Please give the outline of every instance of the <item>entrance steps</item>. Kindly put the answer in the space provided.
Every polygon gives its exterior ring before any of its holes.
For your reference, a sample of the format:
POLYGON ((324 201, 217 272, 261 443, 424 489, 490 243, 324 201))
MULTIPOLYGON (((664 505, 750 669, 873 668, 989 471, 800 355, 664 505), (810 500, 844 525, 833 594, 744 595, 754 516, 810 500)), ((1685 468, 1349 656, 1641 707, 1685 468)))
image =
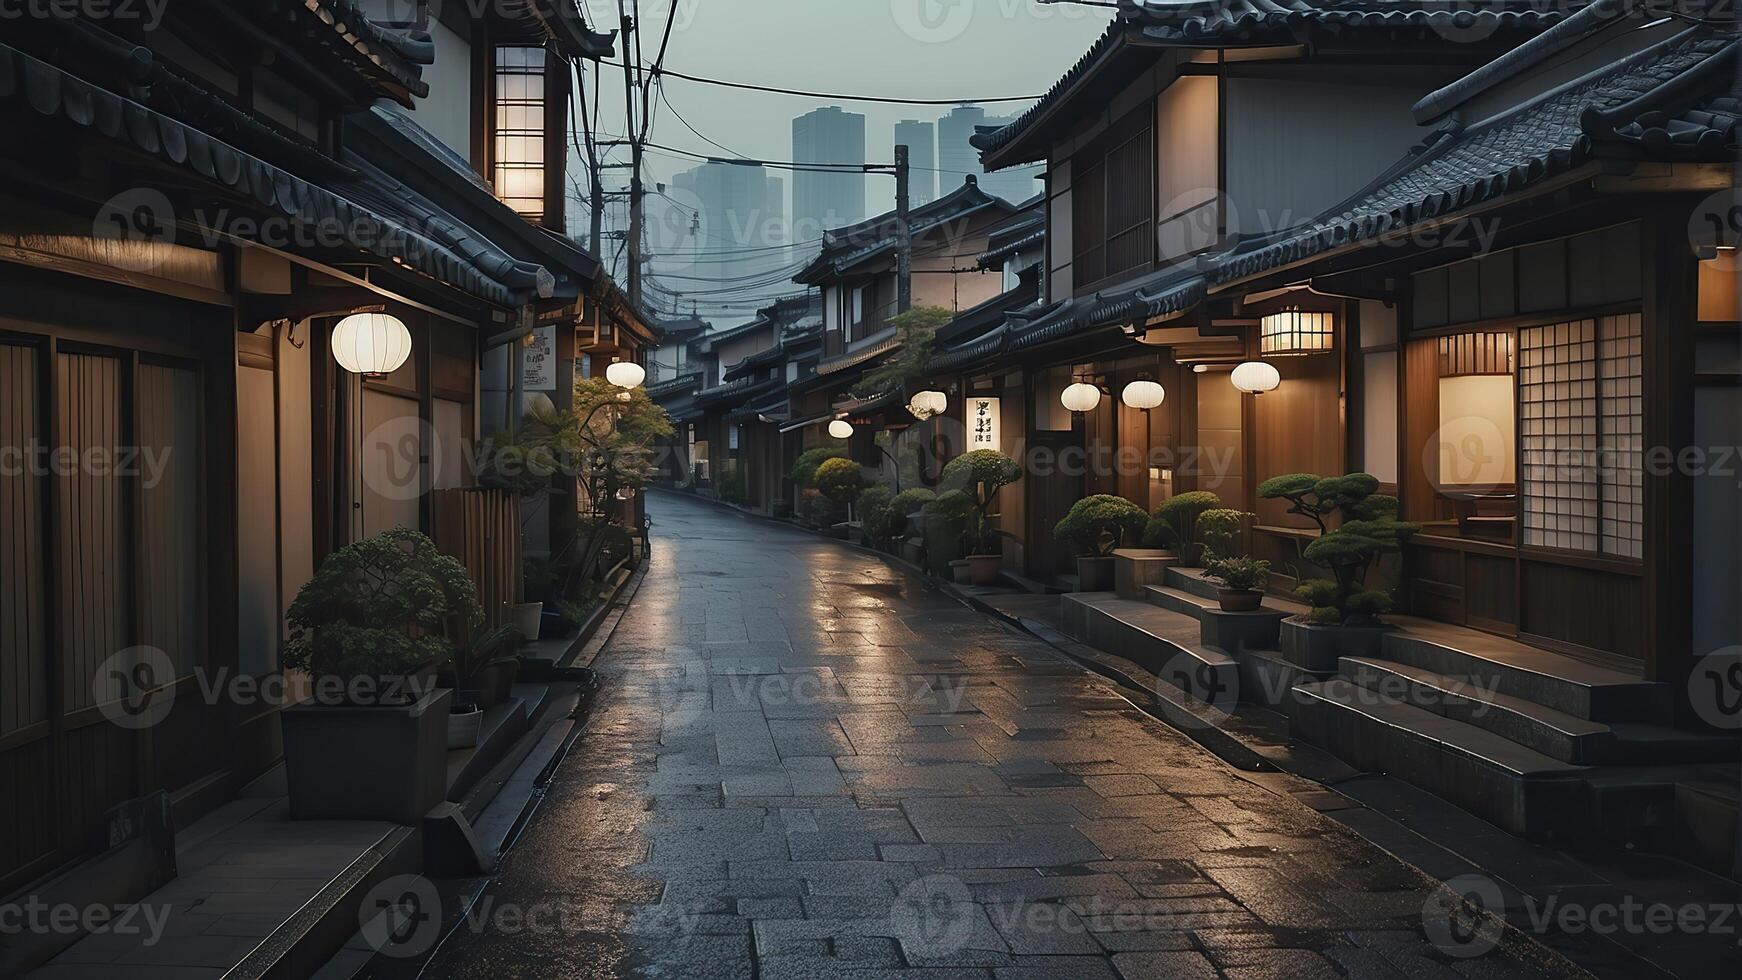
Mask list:
POLYGON ((1195 697, 1223 693, 1231 675, 1240 701, 1272 707, 1287 716, 1293 737, 1329 751, 1358 769, 1390 774, 1440 796, 1513 833, 1537 840, 1663 841, 1681 856, 1712 871, 1736 876, 1738 758, 1742 745, 1736 738, 1674 727, 1675 692, 1667 685, 1469 629, 1403 616, 1358 655, 1323 656, 1323 636, 1305 641, 1307 626, 1292 619, 1304 606, 1268 596, 1260 613, 1222 613, 1212 584, 1199 571, 1169 567, 1158 584, 1145 585, 1141 601, 1100 592, 1062 595, 1064 625, 1077 640, 1136 663, 1195 697))

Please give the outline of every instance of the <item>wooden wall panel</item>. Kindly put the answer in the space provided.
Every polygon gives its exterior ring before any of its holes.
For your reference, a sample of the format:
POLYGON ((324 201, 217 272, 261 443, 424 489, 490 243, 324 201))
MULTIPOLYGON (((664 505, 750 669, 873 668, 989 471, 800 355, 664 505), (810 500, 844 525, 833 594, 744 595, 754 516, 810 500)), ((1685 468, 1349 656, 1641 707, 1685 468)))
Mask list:
MULTIPOLYGON (((49 677, 47 609, 43 578, 45 566, 42 548, 43 478, 35 473, 27 456, 0 467, 0 579, 6 583, 0 590, 0 738, 46 720, 49 677)), ((24 453, 45 441, 40 402, 40 354, 33 348, 0 344, 0 447, 24 453)))
MULTIPOLYGON (((70 711, 95 705, 94 689, 108 700, 120 697, 124 690, 120 679, 98 681, 98 670, 107 658, 133 645, 130 587, 134 576, 128 562, 126 487, 113 468, 79 466, 57 481, 58 509, 57 542, 62 564, 58 594, 65 704, 70 711)), ((61 432, 56 444, 69 448, 83 459, 86 453, 111 455, 125 442, 122 364, 116 357, 64 352, 58 355, 57 421, 61 432)))
POLYGON ((1404 518, 1416 521, 1432 521, 1450 517, 1450 512, 1435 488, 1438 477, 1436 454, 1427 450, 1440 425, 1439 386, 1440 345, 1434 337, 1409 342, 1405 347, 1403 481, 1401 500, 1404 518))
POLYGON ((1640 610, 1644 601, 1643 580, 1638 576, 1526 559, 1522 563, 1520 632, 1562 643, 1639 659, 1644 655, 1644 634, 1640 610))
POLYGON ((1471 553, 1466 556, 1465 577, 1466 618, 1469 625, 1501 632, 1515 632, 1517 624, 1516 561, 1512 558, 1471 553))
POLYGON ((10 789, 0 794, 0 825, 7 829, 0 837, 0 895, 10 894, 19 886, 46 872, 59 862, 58 829, 55 817, 55 794, 50 742, 45 738, 0 753, 0 784, 10 789))
MULTIPOLYGON (((140 587, 138 642, 163 650, 177 669, 177 676, 186 676, 200 663, 204 624, 199 601, 204 592, 200 564, 200 489, 203 469, 199 456, 199 376, 194 370, 145 363, 140 365, 136 382, 140 446, 161 461, 163 469, 145 472, 139 486, 140 517, 138 524, 140 587)), ((263 587, 269 607, 274 607, 277 587, 276 551, 268 554, 263 587)), ((256 515, 260 526, 270 529, 276 518, 269 501, 266 513, 256 515)), ((270 634, 275 640, 277 615, 274 608, 269 621, 270 634)))
MULTIPOLYGON (((1340 358, 1332 356, 1271 357, 1283 380, 1276 390, 1253 398, 1253 415, 1257 431, 1252 487, 1271 477, 1300 472, 1337 475, 1343 471, 1342 434, 1340 406, 1340 358)), ((1286 500, 1255 500, 1254 506, 1262 525, 1308 527, 1312 522, 1286 512, 1286 500)), ((1242 506, 1225 494, 1224 501, 1228 506, 1242 506)), ((1220 387, 1212 380, 1210 387, 1220 387)))

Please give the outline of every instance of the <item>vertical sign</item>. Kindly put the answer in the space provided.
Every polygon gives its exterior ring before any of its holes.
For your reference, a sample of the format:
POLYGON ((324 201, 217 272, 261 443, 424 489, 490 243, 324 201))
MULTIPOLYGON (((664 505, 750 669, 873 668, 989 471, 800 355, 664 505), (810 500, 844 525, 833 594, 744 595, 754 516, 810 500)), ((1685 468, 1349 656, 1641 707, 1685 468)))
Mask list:
POLYGON ((991 449, 1001 451, 1000 398, 974 396, 968 400, 968 450, 991 449))
POLYGON ((522 389, 526 391, 554 391, 556 387, 556 327, 552 325, 535 327, 523 352, 522 371, 522 389))

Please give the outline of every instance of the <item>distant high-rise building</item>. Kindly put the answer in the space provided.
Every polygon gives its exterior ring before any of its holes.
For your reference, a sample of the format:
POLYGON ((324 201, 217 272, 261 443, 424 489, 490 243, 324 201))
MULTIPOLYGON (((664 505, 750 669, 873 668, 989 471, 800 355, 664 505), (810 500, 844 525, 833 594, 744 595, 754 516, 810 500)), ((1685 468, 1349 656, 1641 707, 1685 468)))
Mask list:
POLYGON ((937 128, 939 180, 941 192, 953 191, 970 174, 976 176, 982 190, 1013 203, 1025 202, 1041 190, 1037 179, 1041 169, 1039 165, 1027 165, 988 174, 981 165, 978 150, 969 143, 978 128, 1004 126, 1014 121, 1014 117, 989 117, 981 106, 965 105, 956 107, 938 120, 937 128))
POLYGON ((910 149, 910 203, 912 207, 918 207, 936 199, 938 182, 935 128, 932 123, 914 120, 903 120, 894 126, 894 145, 907 145, 910 149))
POLYGON ((651 263, 655 278, 667 273, 662 283, 666 297, 678 296, 684 311, 695 310, 704 317, 730 321, 737 312, 791 291, 791 284, 778 274, 791 262, 786 250, 785 183, 760 166, 709 162, 673 176, 672 186, 682 193, 674 197, 695 207, 693 215, 668 204, 663 218, 653 218, 672 226, 657 237, 672 243, 661 256, 656 249, 651 263))
MULTIPOLYGON (((797 243, 819 238, 824 230, 853 224, 866 218, 866 184, 863 172, 834 173, 801 170, 794 173, 790 239, 797 243)), ((867 161, 865 116, 832 106, 819 109, 793 119, 793 162, 800 164, 829 164, 863 166, 867 161)))

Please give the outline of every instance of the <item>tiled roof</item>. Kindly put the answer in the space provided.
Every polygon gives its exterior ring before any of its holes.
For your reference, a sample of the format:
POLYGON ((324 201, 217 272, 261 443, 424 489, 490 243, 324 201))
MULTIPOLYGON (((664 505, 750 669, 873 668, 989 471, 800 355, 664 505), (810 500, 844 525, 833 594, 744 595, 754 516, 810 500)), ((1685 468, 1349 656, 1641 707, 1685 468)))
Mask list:
POLYGON ((1717 160, 1735 152, 1737 135, 1734 98, 1713 96, 1730 90, 1736 40, 1694 28, 1629 60, 1567 86, 1511 114, 1469 130, 1442 129, 1424 149, 1339 208, 1300 228, 1254 242, 1206 260, 1217 283, 1240 278, 1500 197, 1569 170, 1591 159, 1597 141, 1631 141, 1650 152, 1653 143, 1679 154, 1717 160))
MULTIPOLYGON (((347 59, 391 80, 413 96, 428 97, 430 88, 421 78, 422 66, 434 64, 435 48, 430 36, 423 32, 398 33, 376 23, 363 13, 361 0, 301 0, 307 13, 331 32, 328 46, 337 50, 342 44, 347 59)), ((409 106, 412 102, 402 93, 393 93, 397 100, 409 106)))
MULTIPOLYGON (((1296 29, 1311 24, 1338 30, 1366 28, 1393 30, 1404 27, 1437 31, 1451 43, 1463 38, 1485 39, 1499 29, 1542 30, 1584 5, 1583 0, 1570 0, 1565 4, 1549 4, 1539 0, 1262 0, 1125 0, 1116 19, 1090 49, 1041 99, 1002 129, 975 136, 971 141, 986 157, 1013 143, 1041 118, 1051 113, 1073 88, 1096 74, 1119 48, 1134 46, 1163 47, 1231 47, 1293 40, 1296 29)), ((1386 43, 1386 36, 1375 33, 1375 42, 1386 43)), ((1028 161, 1011 159, 999 165, 1009 165, 1028 161)))
MULTIPOLYGON (((0 45, 0 101, 18 102, 42 116, 58 118, 184 170, 197 179, 222 188, 298 225, 342 230, 353 247, 406 266, 498 306, 514 306, 527 292, 514 265, 502 265, 455 223, 431 228, 426 216, 369 204, 304 180, 185 123, 84 80, 8 46, 0 45), (473 257, 485 262, 491 272, 474 264, 473 257), (517 281, 511 283, 494 277, 497 272, 517 281)), ((357 197, 369 197, 367 177, 357 197)))
MULTIPOLYGON (((893 252, 898 245, 898 230, 893 210, 854 225, 826 232, 819 252, 793 279, 798 282, 814 283, 880 255, 893 252)), ((980 190, 974 177, 970 176, 956 191, 909 212, 910 234, 917 240, 925 233, 968 215, 995 207, 1010 209, 1011 205, 980 190)))
POLYGON ((656 400, 698 386, 702 377, 700 371, 694 371, 646 387, 648 397, 656 400))
POLYGON ((778 379, 761 380, 741 379, 696 392, 695 398, 698 406, 707 407, 729 402, 735 402, 762 394, 781 383, 778 379))
POLYGON ((867 362, 898 347, 900 342, 899 332, 891 326, 872 338, 875 342, 862 348, 849 351, 845 353, 822 359, 817 368, 818 375, 832 374, 867 362))

